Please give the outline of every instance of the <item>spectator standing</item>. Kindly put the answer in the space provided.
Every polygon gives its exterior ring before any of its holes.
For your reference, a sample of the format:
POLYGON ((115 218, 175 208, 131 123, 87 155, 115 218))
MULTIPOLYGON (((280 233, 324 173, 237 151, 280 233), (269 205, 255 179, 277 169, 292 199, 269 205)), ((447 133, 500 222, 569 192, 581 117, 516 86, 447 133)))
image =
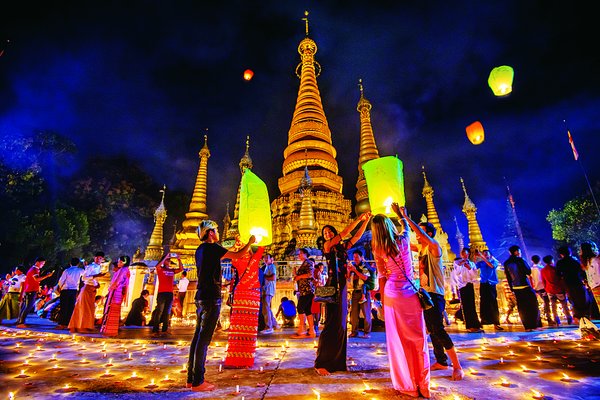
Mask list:
POLYGON ((187 291, 187 289, 189 285, 189 280, 187 277, 187 272, 188 271, 184 270, 181 272, 181 276, 177 285, 178 291, 178 299, 181 307, 182 313, 182 317, 183 315, 183 311, 185 308, 185 299, 187 291))
POLYGON ((361 251, 356 249, 353 253, 353 261, 348 263, 349 282, 351 289, 351 300, 350 321, 352 329, 349 337, 357 337, 359 328, 359 319, 361 311, 364 317, 363 338, 369 338, 371 330, 371 299, 370 294, 365 285, 367 281, 371 276, 371 271, 366 265, 361 251))
POLYGON ((262 315, 264 319, 265 329, 261 332, 264 334, 272 334, 274 329, 280 329, 272 310, 272 301, 276 293, 277 271, 276 265, 274 264, 272 255, 268 253, 263 256, 264 268, 264 280, 261 293, 262 295, 262 315))
POLYGON ((84 286, 80 291, 76 301, 74 309, 69 325, 69 329, 71 333, 80 332, 95 332, 95 319, 96 295, 99 284, 96 278, 105 275, 102 271, 101 265, 105 260, 105 255, 102 251, 96 253, 93 262, 85 266, 83 276, 84 286))
POLYGON ((0 324, 5 319, 16 319, 19 314, 19 299, 22 287, 25 281, 26 277, 23 266, 18 266, 14 271, 12 275, 7 280, 8 287, 7 291, 0 302, 0 324))
POLYGON ((461 250, 461 258, 454 262, 454 269, 452 275, 456 286, 459 292, 463 319, 468 332, 473 333, 482 332, 482 327, 476 310, 474 284, 478 281, 477 267, 473 262, 469 260, 470 254, 470 248, 466 247, 461 250))
POLYGON ((162 335, 170 334, 169 330, 169 324, 173 299, 173 286, 175 274, 183 271, 183 264, 178 254, 172 253, 166 253, 161 260, 156 266, 156 272, 158 279, 158 289, 156 309, 156 315, 153 320, 152 337, 161 337, 159 332, 162 323, 162 335), (170 268, 171 260, 177 261, 177 268, 170 268))
POLYGON ((497 269, 500 265, 499 261, 493 257, 487 248, 481 252, 477 251, 476 254, 480 260, 475 264, 480 271, 480 314, 482 326, 492 324, 496 330, 500 331, 504 330, 500 325, 500 320, 497 297, 497 291, 496 286, 498 282, 497 269))
POLYGON ((585 317, 590 318, 591 297, 584 283, 586 278, 585 273, 579 261, 573 257, 569 246, 563 246, 558 249, 559 259, 556 264, 557 273, 563 280, 565 284, 569 300, 573 307, 574 324, 578 324, 580 318, 585 317))
POLYGON ((523 325, 526 331, 531 331, 537 328, 539 323, 539 310, 536 295, 530 283, 528 276, 531 276, 531 269, 525 260, 521 256, 521 251, 519 246, 514 245, 509 248, 510 256, 504 263, 506 277, 510 288, 515 295, 520 318, 523 325))
MULTIPOLYGON (((543 265, 540 264, 541 259, 539 255, 533 255, 531 258, 532 263, 531 270, 531 282, 532 286, 538 297, 542 300, 544 308, 544 312, 547 322, 549 326, 555 326, 556 322, 552 318, 550 308, 550 302, 548 294, 545 288, 544 283, 541 276, 541 270, 543 269, 543 265)), ((541 327, 541 320, 540 325, 541 327)))
POLYGON ((81 280, 84 270, 79 267, 80 259, 72 257, 69 268, 65 269, 62 274, 57 285, 58 292, 60 293, 60 306, 57 329, 67 329, 73 313, 81 280))
POLYGON ((298 256, 302 264, 296 271, 294 279, 297 282, 299 295, 297 309, 299 320, 299 324, 297 332, 292 338, 306 338, 307 336, 312 338, 316 337, 313 318, 311 311, 312 301, 313 301, 315 288, 314 281, 314 264, 309 258, 309 252, 307 248, 300 248, 298 251, 298 256), (308 323, 308 336, 306 330, 306 320, 308 323))
POLYGON ((588 285, 597 304, 600 308, 600 259, 598 247, 595 242, 589 241, 581 244, 580 256, 582 265, 586 273, 587 281, 588 285))
POLYGON ((543 281, 545 289, 549 296, 551 303, 551 307, 554 319, 557 326, 560 326, 561 323, 557 308, 557 302, 561 304, 565 315, 567 319, 567 324, 572 324, 573 320, 568 305, 565 286, 563 280, 559 277, 555 267, 554 258, 550 255, 543 257, 544 267, 541 272, 541 277, 543 281))
POLYGON ((28 314, 34 309, 36 297, 40 289, 40 282, 45 279, 53 275, 54 271, 44 276, 41 275, 40 270, 45 264, 46 260, 42 257, 38 257, 35 261, 34 265, 28 270, 24 283, 22 287, 20 310, 16 323, 16 328, 25 328, 25 321, 28 314))

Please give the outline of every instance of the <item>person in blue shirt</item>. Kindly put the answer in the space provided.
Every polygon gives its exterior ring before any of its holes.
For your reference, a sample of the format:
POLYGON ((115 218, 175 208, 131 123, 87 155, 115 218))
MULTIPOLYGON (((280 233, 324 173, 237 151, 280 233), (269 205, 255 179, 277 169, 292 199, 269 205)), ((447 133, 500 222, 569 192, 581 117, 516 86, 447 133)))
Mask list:
POLYGON ((283 323, 283 327, 295 327, 296 310, 296 306, 294 302, 286 297, 281 297, 281 303, 276 314, 275 318, 278 318, 280 313, 282 314, 283 323))
POLYGON ((500 331, 504 330, 500 325, 496 286, 498 282, 497 269, 500 265, 499 261, 493 257, 489 250, 486 249, 480 252, 477 250, 475 255, 480 260, 475 264, 480 271, 480 316, 482 325, 488 325, 493 324, 495 329, 500 331))

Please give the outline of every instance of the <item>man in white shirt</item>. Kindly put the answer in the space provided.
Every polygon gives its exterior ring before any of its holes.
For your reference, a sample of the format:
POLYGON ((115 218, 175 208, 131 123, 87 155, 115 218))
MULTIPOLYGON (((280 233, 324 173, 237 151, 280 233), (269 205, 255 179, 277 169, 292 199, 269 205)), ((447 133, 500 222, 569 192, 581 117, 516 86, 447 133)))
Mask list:
POLYGON ((183 317, 183 312, 185 304, 184 302, 186 295, 187 289, 189 285, 189 281, 187 277, 187 271, 184 270, 181 274, 181 277, 177 285, 178 289, 178 298, 181 309, 182 315, 183 317))
POLYGON ((482 332, 482 327, 476 310, 474 284, 479 280, 477 266, 473 262, 469 260, 470 252, 470 248, 466 247, 461 250, 461 258, 454 261, 454 269, 452 273, 452 278, 460 296, 462 313, 466 328, 468 332, 473 333, 482 332))
POLYGON ((275 296, 276 290, 277 270, 276 266, 273 262, 273 258, 271 254, 268 253, 263 256, 263 260, 265 264, 264 271, 264 285, 261 292, 262 294, 262 311, 265 324, 265 329, 260 333, 265 334, 272 334, 274 329, 280 329, 271 307, 273 297, 275 296))
POLYGON ((0 302, 0 324, 5 319, 14 319, 18 317, 20 308, 19 299, 21 291, 21 288, 26 278, 24 266, 18 266, 15 270, 12 276, 8 280, 8 290, 7 292, 0 302))
POLYGON ((80 261, 78 258, 72 258, 70 262, 70 267, 63 271, 63 272, 56 287, 60 294, 60 307, 58 319, 58 324, 54 329, 67 329, 74 309, 81 280, 84 270, 78 266, 80 261))
POLYGON ((552 318, 551 314, 550 305, 550 300, 548 294, 545 289, 544 283, 541 276, 541 271, 544 266, 540 264, 541 260, 540 255, 532 255, 531 260, 533 265, 531 267, 531 283, 533 288, 537 295, 543 301, 544 307, 544 313, 549 326, 556 326, 556 321, 552 318))

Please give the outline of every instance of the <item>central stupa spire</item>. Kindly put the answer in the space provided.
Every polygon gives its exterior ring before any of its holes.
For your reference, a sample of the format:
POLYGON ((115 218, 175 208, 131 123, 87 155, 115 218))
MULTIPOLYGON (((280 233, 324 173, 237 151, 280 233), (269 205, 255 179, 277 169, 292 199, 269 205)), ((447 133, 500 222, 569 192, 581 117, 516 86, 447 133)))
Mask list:
POLYGON ((278 183, 281 194, 297 192, 299 184, 304 173, 305 160, 304 153, 308 152, 307 159, 315 190, 322 189, 341 193, 343 182, 342 178, 338 175, 337 153, 332 144, 331 133, 323 107, 317 81, 321 68, 314 58, 317 51, 317 45, 308 35, 308 22, 307 13, 305 13, 306 32, 307 36, 299 43, 298 50, 301 60, 295 72, 300 79, 300 85, 296 105, 288 134, 288 145, 284 151, 283 176, 278 183))

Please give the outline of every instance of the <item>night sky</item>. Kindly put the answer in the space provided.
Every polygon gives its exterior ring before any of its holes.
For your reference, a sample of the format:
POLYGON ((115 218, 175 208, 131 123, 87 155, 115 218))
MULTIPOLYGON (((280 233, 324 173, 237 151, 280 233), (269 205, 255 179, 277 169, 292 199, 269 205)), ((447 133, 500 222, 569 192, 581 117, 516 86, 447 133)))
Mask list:
POLYGON ((389 2, 339 1, 112 2, 38 3, 28 3, 25 9, 0 12, 0 38, 5 52, 0 58, 0 135, 18 135, 49 129, 72 139, 81 150, 76 161, 84 163, 89 156, 119 154, 136 161, 160 184, 174 190, 192 191, 198 167, 198 155, 207 128, 212 156, 209 161, 208 211, 212 218, 222 221, 226 202, 234 202, 240 174, 237 164, 244 152, 246 134, 250 136, 254 171, 268 183, 271 199, 279 195, 277 185, 299 83, 294 71, 299 61, 297 45, 304 36, 303 11, 310 10, 310 36, 318 45, 316 59, 323 68, 318 83, 344 183, 344 195, 354 201, 359 142, 358 79, 363 78, 366 97, 373 103, 372 126, 381 155, 397 155, 404 161, 408 209, 416 219, 425 211, 420 166, 425 164, 443 226, 453 239, 455 215, 464 234, 467 230, 459 176, 464 177, 486 240, 493 248, 504 227, 506 198, 504 176, 511 186, 523 228, 549 251, 552 244, 550 225, 544 220, 549 210, 586 191, 587 186, 567 140, 565 118, 592 183, 599 181, 598 133, 600 129, 600 59, 597 55, 599 31, 594 11, 567 2, 514 0, 486 2, 399 1, 389 2), (491 68, 510 64, 516 72, 511 96, 496 98, 486 83, 491 68), (477 147, 468 142, 464 128, 477 119, 483 123, 486 141, 477 147), (246 83, 241 75, 248 67, 255 72, 254 79, 246 83))

